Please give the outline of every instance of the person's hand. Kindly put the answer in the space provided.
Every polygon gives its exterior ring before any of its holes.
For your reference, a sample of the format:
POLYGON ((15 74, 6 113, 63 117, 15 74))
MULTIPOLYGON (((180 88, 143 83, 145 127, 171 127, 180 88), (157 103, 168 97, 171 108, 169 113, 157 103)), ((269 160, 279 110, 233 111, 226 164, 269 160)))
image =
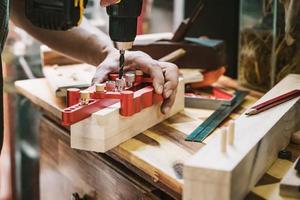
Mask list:
POLYGON ((120 2, 120 0, 100 0, 100 4, 102 7, 106 7, 110 5, 115 4, 120 2))
MULTIPOLYGON (((161 62, 153 59, 148 55, 142 52, 138 51, 127 51, 125 54, 125 64, 124 71, 136 70, 140 70, 149 75, 153 78, 153 86, 157 94, 162 94, 164 98, 164 101, 162 105, 162 112, 166 113, 169 111, 175 100, 177 86, 178 84, 179 72, 177 66, 171 63, 165 62, 161 62)), ((108 54, 104 61, 98 66, 94 77, 91 84, 100 83, 108 80, 108 74, 113 73, 117 73, 119 70, 119 58, 120 54, 116 49, 108 54)))

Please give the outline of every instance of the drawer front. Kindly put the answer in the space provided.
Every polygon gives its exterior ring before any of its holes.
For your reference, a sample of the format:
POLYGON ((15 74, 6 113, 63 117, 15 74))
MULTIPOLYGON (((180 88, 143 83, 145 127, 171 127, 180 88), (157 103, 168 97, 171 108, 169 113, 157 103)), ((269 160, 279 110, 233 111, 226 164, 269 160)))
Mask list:
POLYGON ((113 200, 158 199, 152 193, 155 189, 150 185, 137 180, 133 176, 131 179, 126 171, 128 169, 121 169, 107 156, 103 154, 98 154, 90 152, 81 151, 70 148, 70 137, 67 132, 63 130, 47 119, 43 117, 40 124, 40 150, 41 154, 40 163, 40 195, 42 200, 65 199, 71 199, 72 194, 77 193, 82 197, 86 194, 90 199, 113 200))

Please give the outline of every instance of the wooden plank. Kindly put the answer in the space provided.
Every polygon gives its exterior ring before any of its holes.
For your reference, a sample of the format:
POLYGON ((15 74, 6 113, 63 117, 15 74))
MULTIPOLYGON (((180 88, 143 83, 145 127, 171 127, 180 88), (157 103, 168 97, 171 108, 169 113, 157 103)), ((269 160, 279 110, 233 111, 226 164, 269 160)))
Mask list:
MULTIPOLYGON (((84 149, 83 142, 91 142, 86 149, 104 152, 112 148, 130 138, 173 115, 184 108, 184 81, 182 80, 178 89, 177 95, 175 103, 170 112, 166 115, 161 114, 160 109, 160 104, 147 108, 133 116, 129 118, 126 118, 119 115, 120 104, 115 104, 98 112, 93 114, 90 118, 86 119, 71 126, 71 132, 72 136, 71 143, 72 147, 84 149), (99 125, 105 124, 110 121, 110 128, 106 126, 112 132, 106 132, 103 136, 98 130, 99 126, 97 124, 99 121, 99 125), (92 139, 88 140, 88 135, 94 136, 100 139, 99 141, 92 139), (113 138, 119 138, 114 134, 120 133, 120 131, 123 131, 119 141, 113 138), (103 144, 105 140, 109 141, 109 144, 103 144), (137 128, 136 124, 143 125, 138 127, 137 128), (109 115, 111 120, 107 120, 109 115), (148 117, 152 115, 152 120, 148 117), (121 127, 121 129, 117 129, 116 127, 121 127), (102 143, 100 147, 98 142, 102 143), (150 120, 143 120, 148 118, 150 120), (95 149, 100 148, 99 150, 95 149)), ((29 98, 32 102, 45 109, 60 119, 61 117, 61 112, 64 107, 64 100, 56 97, 50 92, 49 87, 45 79, 34 79, 36 80, 18 81, 15 84, 20 93, 29 98)))
MULTIPOLYGON (((41 51, 43 63, 43 72, 53 93, 58 97, 66 97, 66 90, 69 88, 80 88, 80 89, 89 87, 92 79, 96 71, 96 67, 91 65, 85 64, 73 64, 77 63, 61 54, 54 51, 45 46, 41 46, 41 51)), ((202 70, 188 69, 181 69, 181 76, 189 83, 198 82, 203 80, 202 70)), ((160 59, 160 61, 171 62, 178 59, 186 53, 183 49, 179 49, 168 55, 160 59)))
MULTIPOLYGON (((64 98, 60 97, 56 97, 53 88, 53 84, 49 83, 50 75, 48 79, 43 78, 27 80, 15 81, 15 85, 19 93, 20 93, 29 99, 34 103, 45 110, 49 112, 59 119, 61 119, 61 112, 64 107, 65 109, 65 102, 64 98)), ((183 69, 181 72, 183 80, 188 83, 193 82, 202 81, 203 77, 201 71, 193 69, 183 69)), ((83 64, 76 65, 67 65, 59 68, 59 72, 64 74, 62 75, 66 77, 69 72, 74 72, 74 68, 79 71, 93 70, 87 65, 83 64)), ((58 73, 56 78, 59 82, 63 82, 63 80, 60 80, 58 73)), ((68 87, 72 87, 70 83, 68 87)), ((84 78, 80 78, 82 81, 84 78)), ((91 71, 87 73, 92 73, 91 71)), ((86 75, 85 78, 89 75, 86 75)), ((49 72, 52 73, 54 72, 49 72)), ((58 85, 60 84, 55 84, 58 85)))
POLYGON ((300 189, 299 191, 300 183, 300 177, 296 170, 294 168, 299 158, 298 158, 296 162, 292 166, 287 173, 283 178, 280 183, 280 195, 287 197, 298 198, 300 198, 300 189))
POLYGON ((124 117, 119 114, 120 104, 118 103, 103 109, 93 114, 88 118, 72 125, 71 126, 71 147, 74 148, 84 150, 100 152, 105 152, 111 149, 125 141, 131 138, 166 119, 184 109, 184 80, 180 78, 177 90, 175 103, 167 114, 161 114, 161 104, 156 104, 148 108, 144 109, 130 117, 124 117))
POLYGON ((69 147, 70 140, 70 136, 50 121, 44 117, 41 119, 40 130, 41 144, 40 181, 41 199, 70 199, 72 194, 76 192, 83 196, 84 194, 88 195, 90 199, 107 199, 111 200, 124 199, 151 199, 155 200, 157 199, 152 193, 156 188, 148 183, 141 180, 132 173, 125 169, 120 170, 121 166, 116 164, 115 162, 104 155, 97 155, 96 153, 92 153, 74 150, 69 147), (116 192, 116 186, 119 190, 116 192))
POLYGON ((86 64, 82 64, 60 53, 55 51, 44 45, 42 45, 40 49, 41 49, 42 69, 45 76, 48 82, 50 87, 57 97, 65 97, 67 89, 72 87, 81 88, 85 88, 90 86, 91 82, 96 70, 96 67, 91 65, 86 64))
POLYGON ((77 61, 58 52, 51 49, 47 46, 46 45, 42 45, 40 49, 41 53, 42 66, 60 65, 64 65, 79 64, 79 61, 77 61))
POLYGON ((180 169, 175 169, 175 164, 183 164, 185 160, 189 158, 204 145, 200 143, 192 144, 187 142, 184 144, 180 143, 184 141, 184 136, 185 134, 173 128, 168 123, 164 122, 157 125, 129 140, 121 144, 112 150, 116 154, 121 158, 128 161, 133 165, 147 174, 152 178, 153 183, 162 183, 170 188, 177 193, 181 195, 183 181, 180 169), (181 140, 176 140, 174 137, 175 133, 177 135, 182 136, 181 140))
POLYGON ((56 98, 54 94, 51 91, 46 79, 42 78, 40 79, 25 80, 17 81, 16 80, 15 85, 19 93, 20 93, 26 97, 30 100, 35 104, 49 112, 59 119, 61 119, 61 114, 62 110, 65 106, 65 100, 62 98, 56 98))
POLYGON ((76 64, 78 65, 50 66, 44 66, 43 68, 43 72, 46 78, 53 93, 58 97, 65 97, 67 94, 66 90, 69 88, 86 88, 90 86, 91 85, 91 81, 96 71, 96 67, 90 65, 84 64, 76 64))
MULTIPOLYGON (((212 139, 191 158, 185 163, 184 170, 184 182, 183 199, 189 200, 198 199, 219 199, 220 195, 224 199, 242 199, 262 176, 271 165, 277 157, 278 151, 286 147, 289 142, 291 135, 296 129, 300 122, 300 118, 296 119, 295 116, 300 112, 299 107, 299 97, 255 116, 248 117, 244 114, 236 120, 235 145, 227 148, 227 153, 225 154, 220 151, 220 135, 212 139)), ((300 88, 300 75, 289 75, 258 101, 257 104, 294 89, 300 88)))
POLYGON ((300 155, 300 146, 290 143, 287 148, 287 150, 291 151, 293 156, 292 155, 292 160, 276 159, 276 160, 269 169, 259 181, 251 191, 246 197, 245 200, 262 199, 292 199, 290 198, 283 198, 280 194, 280 183, 281 179, 285 176, 288 171, 292 166, 295 161, 300 155))
POLYGON ((203 81, 203 77, 204 79, 202 72, 204 70, 198 69, 200 70, 196 69, 192 69, 187 68, 183 69, 180 69, 180 74, 185 81, 186 79, 185 83, 193 83, 203 81))
MULTIPOLYGON (((210 142, 210 140, 214 138, 219 129, 215 131, 202 143, 196 143, 186 142, 184 139, 191 131, 205 120, 214 110, 197 109, 193 108, 185 108, 184 111, 177 114, 131 139, 121 144, 111 151, 116 155, 124 162, 134 166, 133 170, 137 171, 137 169, 150 176, 154 185, 158 185, 158 187, 162 184, 168 187, 179 195, 182 194, 182 188, 184 183, 182 175, 182 170, 181 172, 176 169, 176 164, 182 164, 189 159, 200 149, 205 146, 205 144, 210 142)), ((236 118, 258 99, 248 96, 240 107, 233 112, 230 116, 222 125, 225 125, 231 120, 236 118)), ((177 199, 182 199, 175 196, 173 197, 177 199)))
MULTIPOLYGON (((175 170, 175 166, 191 158, 198 150, 215 137, 217 130, 206 139, 203 144, 196 144, 184 141, 184 139, 192 130, 206 119, 214 110, 210 110, 190 108, 185 108, 183 111, 173 116, 142 133, 122 143, 110 151, 109 155, 114 154, 114 158, 123 163, 133 171, 141 176, 145 179, 153 182, 151 183, 177 199, 180 199, 183 185, 182 170, 175 170)), ((17 85, 22 94, 34 101, 34 103, 49 113, 59 113, 55 118, 60 118, 61 110, 64 106, 64 102, 57 100, 51 92, 45 79, 39 79, 39 81, 35 80, 28 80, 17 85)), ((230 116, 222 125, 226 125, 230 119, 235 119, 258 99, 248 95, 244 103, 237 109, 230 116)), ((190 70, 189 74, 193 75, 190 70)), ((199 76, 201 75, 196 72, 199 76)))

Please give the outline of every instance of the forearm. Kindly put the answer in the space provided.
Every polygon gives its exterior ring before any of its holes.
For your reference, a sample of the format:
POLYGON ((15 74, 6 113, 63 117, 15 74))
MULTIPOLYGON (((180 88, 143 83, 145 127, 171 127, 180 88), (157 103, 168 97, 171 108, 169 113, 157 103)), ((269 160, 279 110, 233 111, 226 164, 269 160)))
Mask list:
POLYGON ((105 34, 99 30, 92 26, 84 19, 82 23, 79 27, 76 27, 68 31, 51 31, 43 29, 38 28, 32 25, 25 16, 24 0, 13 0, 12 3, 12 19, 16 25, 22 28, 34 37, 43 43, 44 43, 53 49, 58 51, 77 60, 93 65, 97 66, 102 62, 109 52, 113 50, 113 46, 111 41, 109 37, 105 34))

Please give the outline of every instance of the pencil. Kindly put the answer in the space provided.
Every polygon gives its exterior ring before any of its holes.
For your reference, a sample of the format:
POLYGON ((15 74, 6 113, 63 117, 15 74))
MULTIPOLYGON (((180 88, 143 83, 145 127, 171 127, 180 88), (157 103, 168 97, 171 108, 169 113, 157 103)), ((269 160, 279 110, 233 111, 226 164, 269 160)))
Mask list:
POLYGON ((296 89, 284 94, 269 100, 257 105, 252 107, 247 113, 244 114, 248 115, 254 115, 269 109, 274 107, 285 102, 297 97, 300 96, 300 90, 296 89))

